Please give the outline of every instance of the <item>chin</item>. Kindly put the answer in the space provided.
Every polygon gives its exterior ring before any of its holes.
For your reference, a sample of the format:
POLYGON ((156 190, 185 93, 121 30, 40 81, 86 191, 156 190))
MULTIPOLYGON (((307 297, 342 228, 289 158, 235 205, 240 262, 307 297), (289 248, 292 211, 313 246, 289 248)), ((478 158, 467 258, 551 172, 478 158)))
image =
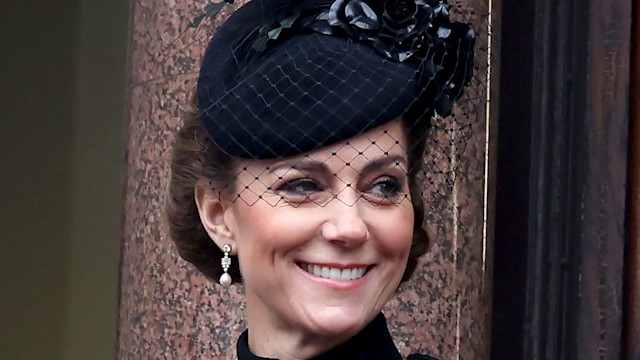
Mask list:
POLYGON ((317 335, 329 337, 350 337, 358 332, 367 325, 378 312, 376 312, 369 317, 366 317, 358 314, 352 310, 347 308, 342 309, 330 309, 335 311, 326 312, 328 311, 317 312, 316 315, 312 321, 312 332, 317 334, 317 335))

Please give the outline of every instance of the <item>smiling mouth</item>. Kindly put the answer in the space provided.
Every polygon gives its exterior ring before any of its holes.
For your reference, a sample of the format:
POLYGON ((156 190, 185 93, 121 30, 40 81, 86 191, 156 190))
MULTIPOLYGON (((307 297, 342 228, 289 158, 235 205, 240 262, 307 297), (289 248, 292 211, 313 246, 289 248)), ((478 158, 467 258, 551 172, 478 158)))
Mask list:
POLYGON ((305 271, 315 276, 328 279, 346 281, 352 280, 356 280, 362 278, 368 271, 373 266, 366 266, 356 267, 344 269, 335 268, 327 266, 304 263, 298 263, 298 266, 305 271))

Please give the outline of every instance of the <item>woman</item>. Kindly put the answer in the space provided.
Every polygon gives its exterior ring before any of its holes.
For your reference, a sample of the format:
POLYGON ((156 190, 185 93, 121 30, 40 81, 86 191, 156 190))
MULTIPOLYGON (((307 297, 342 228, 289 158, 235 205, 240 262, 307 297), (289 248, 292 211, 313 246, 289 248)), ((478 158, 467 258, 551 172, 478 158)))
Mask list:
POLYGON ((474 33, 467 24, 449 22, 448 4, 437 0, 335 0, 274 1, 254 0, 233 14, 210 41, 200 72, 195 109, 179 132, 174 150, 170 195, 167 211, 171 234, 182 257, 223 286, 239 281, 245 287, 248 329, 237 342, 238 359, 400 359, 380 311, 402 282, 409 279, 419 257, 426 252, 428 241, 422 226, 423 212, 420 177, 425 136, 434 113, 446 117, 472 75, 474 33))

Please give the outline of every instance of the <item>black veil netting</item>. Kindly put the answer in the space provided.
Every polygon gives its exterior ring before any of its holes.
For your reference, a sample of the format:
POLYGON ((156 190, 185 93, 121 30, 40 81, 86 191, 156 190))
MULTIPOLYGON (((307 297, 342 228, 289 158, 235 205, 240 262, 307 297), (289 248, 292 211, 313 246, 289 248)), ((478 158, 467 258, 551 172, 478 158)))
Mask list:
MULTIPOLYGON (((420 196, 430 204, 427 208, 435 212, 453 192, 455 181, 464 170, 461 161, 474 132, 485 122, 489 75, 490 14, 488 4, 473 0, 291 0, 216 1, 201 0, 176 5, 173 31, 162 34, 162 46, 154 52, 156 70, 151 81, 167 84, 166 92, 179 92, 183 103, 167 104, 170 113, 177 119, 194 110, 206 130, 206 135, 196 135, 205 152, 214 148, 229 157, 265 161, 269 159, 294 157, 344 141, 400 117, 404 120, 410 144, 424 146, 423 158, 406 169, 420 184, 420 196)), ((245 188, 252 191, 251 196, 242 196, 240 191, 235 192, 235 199, 258 202, 263 196, 245 182, 245 188)), ((263 170, 249 174, 258 182, 271 171, 268 166, 263 170)), ((295 184, 294 191, 317 191, 306 184, 295 184)), ((385 197, 390 185, 384 183, 379 196, 385 197)), ((236 168, 235 174, 238 179, 245 168, 236 168)), ((406 194, 403 199, 410 199, 418 194, 406 194)), ((283 197, 269 201, 275 206, 283 197)), ((263 191, 276 191, 265 184, 263 191)))

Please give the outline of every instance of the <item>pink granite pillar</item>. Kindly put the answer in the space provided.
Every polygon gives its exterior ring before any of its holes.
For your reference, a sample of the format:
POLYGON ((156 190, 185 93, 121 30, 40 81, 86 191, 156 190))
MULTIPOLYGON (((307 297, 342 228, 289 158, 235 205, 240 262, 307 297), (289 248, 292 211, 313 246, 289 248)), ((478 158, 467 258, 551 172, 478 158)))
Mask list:
MULTIPOLYGON (((179 258, 163 226, 163 197, 167 179, 173 130, 179 125, 179 117, 194 90, 197 68, 212 29, 239 5, 226 5, 214 20, 206 16, 199 27, 188 27, 211 4, 206 0, 133 0, 131 17, 128 85, 127 172, 124 227, 122 247, 117 355, 119 359, 235 359, 235 341, 244 327, 244 309, 241 286, 224 289, 210 282, 179 258)), ((426 205, 431 211, 428 222, 437 224, 431 251, 422 261, 412 281, 401 288, 399 295, 388 304, 386 311, 394 337, 402 353, 419 352, 432 354, 442 359, 488 359, 491 297, 491 241, 486 226, 491 224, 491 211, 487 211, 486 150, 489 135, 486 124, 486 52, 481 51, 477 59, 481 84, 472 89, 481 97, 471 115, 476 117, 473 136, 463 156, 454 158, 461 170, 454 189, 437 203, 426 205)), ((488 13, 488 0, 461 0, 460 16, 488 13)), ((487 16, 473 21, 481 37, 481 45, 486 48, 487 16)))

